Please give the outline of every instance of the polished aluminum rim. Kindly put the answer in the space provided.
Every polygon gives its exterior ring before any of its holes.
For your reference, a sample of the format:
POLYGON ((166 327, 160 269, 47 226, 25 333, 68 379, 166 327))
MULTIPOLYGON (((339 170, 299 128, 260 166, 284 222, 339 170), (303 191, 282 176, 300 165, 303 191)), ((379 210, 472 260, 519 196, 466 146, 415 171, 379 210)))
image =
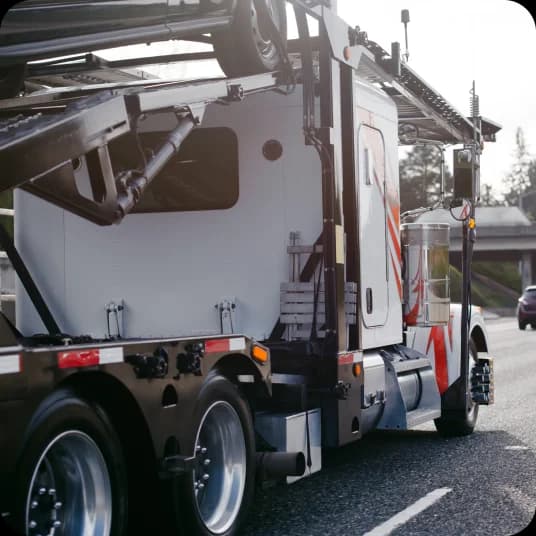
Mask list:
POLYGON ((26 506, 26 534, 34 536, 77 536, 108 536, 111 528, 112 508, 112 498, 111 485, 106 463, 98 445, 86 434, 79 431, 66 431, 56 437, 47 445, 36 466, 31 481, 26 506))
POLYGON ((242 500, 246 479, 246 445, 241 421, 235 409, 226 401, 218 401, 211 405, 203 415, 196 439, 195 446, 196 465, 193 474, 193 484, 197 508, 202 522, 212 533, 219 534, 226 532, 236 520, 242 500))

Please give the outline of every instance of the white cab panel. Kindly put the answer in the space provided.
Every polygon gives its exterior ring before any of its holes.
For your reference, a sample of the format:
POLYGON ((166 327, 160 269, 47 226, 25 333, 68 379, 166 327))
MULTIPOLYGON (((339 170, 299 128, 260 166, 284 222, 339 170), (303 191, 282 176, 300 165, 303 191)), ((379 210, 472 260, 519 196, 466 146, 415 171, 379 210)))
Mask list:
POLYGON ((358 175, 356 179, 360 248, 360 274, 359 289, 361 308, 360 322, 361 346, 364 350, 402 342, 401 272, 399 220, 400 204, 399 198, 397 109, 395 105, 386 95, 370 85, 358 82, 355 93, 356 121, 355 132, 358 175))
POLYGON ((358 198, 361 253, 360 258, 361 288, 360 299, 363 323, 366 328, 383 326, 387 320, 389 303, 388 282, 388 264, 386 210, 385 192, 386 188, 385 159, 385 148, 381 131, 363 123, 358 128, 358 166, 359 193, 358 198))

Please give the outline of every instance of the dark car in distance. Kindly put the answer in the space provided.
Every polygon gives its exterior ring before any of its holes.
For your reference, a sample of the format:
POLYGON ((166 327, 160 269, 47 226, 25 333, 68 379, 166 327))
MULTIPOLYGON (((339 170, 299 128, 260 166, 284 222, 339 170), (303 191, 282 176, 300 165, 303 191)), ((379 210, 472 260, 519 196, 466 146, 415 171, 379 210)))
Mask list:
POLYGON ((22 89, 25 76, 25 67, 28 62, 134 44, 177 39, 208 41, 213 44, 216 57, 227 76, 243 76, 276 69, 280 61, 279 53, 272 37, 269 15, 282 37, 286 38, 286 0, 149 0, 24 0, 14 4, 3 16, 0 25, 0 97, 14 96, 22 89), (264 4, 267 9, 259 10, 264 4))
POLYGON ((533 329, 536 329, 536 285, 526 287, 522 295, 518 300, 517 314, 519 329, 524 330, 529 323, 533 329))

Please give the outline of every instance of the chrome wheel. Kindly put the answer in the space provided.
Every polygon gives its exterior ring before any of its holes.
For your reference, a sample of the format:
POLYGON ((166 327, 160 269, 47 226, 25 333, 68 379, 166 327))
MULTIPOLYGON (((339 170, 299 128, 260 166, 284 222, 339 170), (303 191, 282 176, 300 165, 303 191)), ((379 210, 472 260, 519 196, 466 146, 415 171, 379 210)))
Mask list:
POLYGON ((201 520, 208 530, 216 534, 225 533, 234 523, 238 515, 242 501, 246 480, 247 456, 246 445, 243 428, 239 415, 230 403, 223 401, 217 401, 208 408, 202 417, 195 442, 195 454, 197 461, 193 474, 192 484, 194 489, 195 501, 201 520))
POLYGON ((27 535, 56 536, 62 535, 77 536, 106 536, 110 535, 112 516, 112 495, 111 484, 107 466, 101 451, 93 439, 81 431, 72 430, 63 432, 48 443, 37 463, 32 475, 25 510, 25 531, 27 535))

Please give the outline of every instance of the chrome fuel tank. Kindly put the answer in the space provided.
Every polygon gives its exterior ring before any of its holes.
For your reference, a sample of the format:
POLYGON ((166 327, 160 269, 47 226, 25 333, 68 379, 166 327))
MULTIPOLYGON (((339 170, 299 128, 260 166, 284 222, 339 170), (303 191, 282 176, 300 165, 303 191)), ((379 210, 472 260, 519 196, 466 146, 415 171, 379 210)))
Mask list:
POLYGON ((403 257, 403 310, 405 323, 409 326, 425 326, 444 325, 448 323, 450 314, 449 248, 449 234, 450 228, 448 224, 414 223, 409 223, 401 225, 401 237, 403 257))

